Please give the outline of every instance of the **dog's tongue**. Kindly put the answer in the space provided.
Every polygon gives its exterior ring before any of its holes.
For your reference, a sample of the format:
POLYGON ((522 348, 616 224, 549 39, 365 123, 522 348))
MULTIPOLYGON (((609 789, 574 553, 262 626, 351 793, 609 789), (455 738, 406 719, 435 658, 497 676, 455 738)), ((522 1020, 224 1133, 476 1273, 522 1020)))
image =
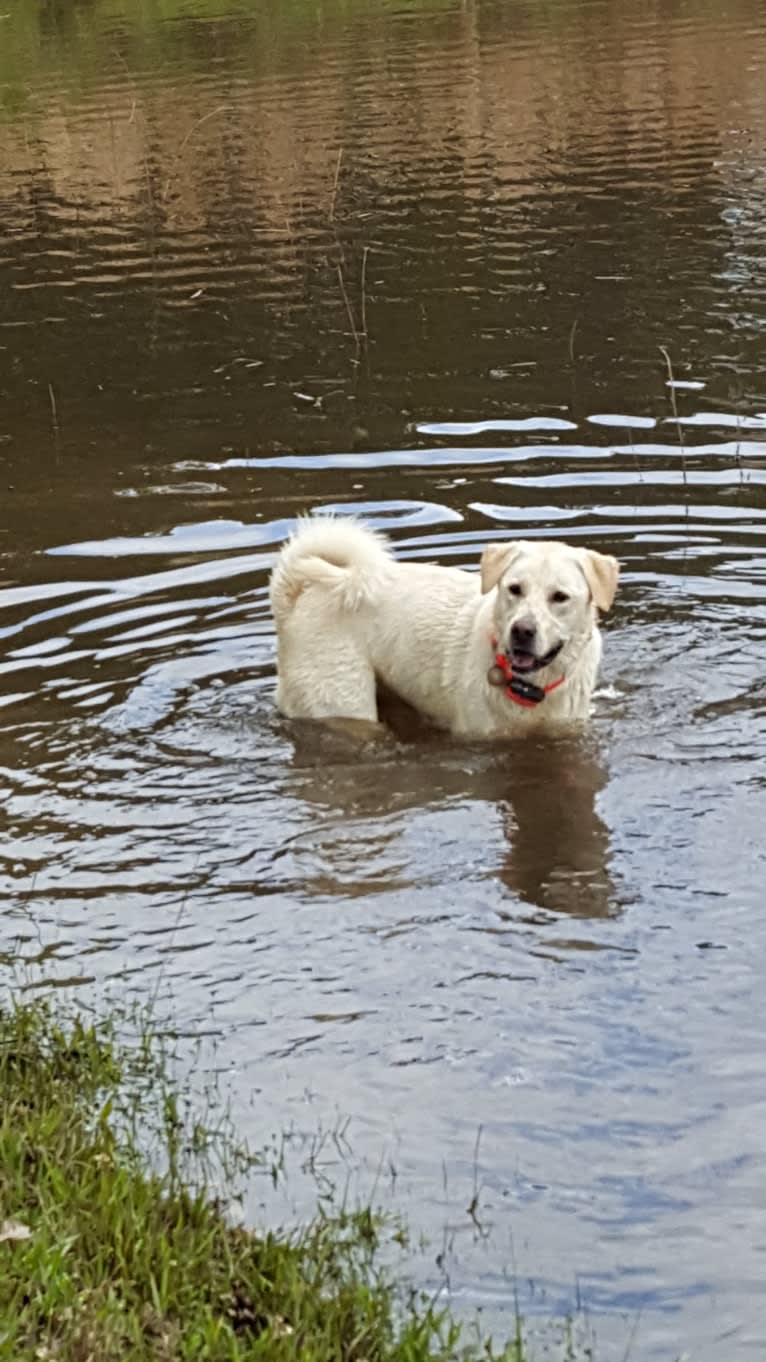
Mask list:
POLYGON ((537 662, 536 657, 531 653, 519 651, 513 651, 511 654, 511 661, 512 669, 517 672, 524 672, 532 670, 535 666, 537 662))

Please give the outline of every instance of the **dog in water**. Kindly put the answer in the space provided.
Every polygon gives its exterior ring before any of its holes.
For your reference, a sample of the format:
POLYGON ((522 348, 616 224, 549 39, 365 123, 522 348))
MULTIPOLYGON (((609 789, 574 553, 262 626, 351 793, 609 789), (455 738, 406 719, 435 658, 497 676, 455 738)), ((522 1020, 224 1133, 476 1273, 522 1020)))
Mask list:
POLYGON ((269 586, 278 642, 277 705, 287 718, 379 720, 378 693, 381 687, 405 702, 430 724, 466 738, 505 738, 579 723, 587 719, 602 652, 597 613, 611 607, 620 570, 616 558, 588 549, 551 541, 521 541, 489 544, 482 554, 479 575, 454 568, 396 561, 386 538, 358 522, 328 516, 303 519, 278 555, 269 586))

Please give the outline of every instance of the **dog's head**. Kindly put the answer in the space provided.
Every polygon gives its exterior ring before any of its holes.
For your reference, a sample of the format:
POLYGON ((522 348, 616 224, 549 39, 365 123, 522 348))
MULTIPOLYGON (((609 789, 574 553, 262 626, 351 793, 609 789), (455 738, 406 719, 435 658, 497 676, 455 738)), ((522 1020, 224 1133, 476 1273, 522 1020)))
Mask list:
POLYGON ((484 594, 497 587, 494 611, 494 625, 499 648, 509 660, 516 673, 532 674, 554 664, 563 672, 568 670, 592 634, 599 610, 609 610, 616 592, 619 568, 616 558, 591 550, 553 541, 517 541, 487 545, 481 559, 481 587, 484 594))

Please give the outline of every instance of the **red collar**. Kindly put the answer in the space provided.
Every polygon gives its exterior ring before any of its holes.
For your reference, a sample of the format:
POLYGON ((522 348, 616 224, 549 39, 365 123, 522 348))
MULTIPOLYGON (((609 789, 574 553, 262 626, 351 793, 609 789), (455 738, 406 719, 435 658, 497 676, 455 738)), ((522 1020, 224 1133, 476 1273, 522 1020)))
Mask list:
POLYGON ((489 672, 497 670, 503 677, 489 683, 499 685, 504 684, 505 693, 508 699, 523 707, 534 708, 543 701, 548 694, 562 685, 565 679, 563 675, 553 682, 543 687, 526 680, 518 674, 514 675, 511 662, 504 653, 497 651, 497 639, 492 636, 491 643, 495 659, 494 666, 489 672))

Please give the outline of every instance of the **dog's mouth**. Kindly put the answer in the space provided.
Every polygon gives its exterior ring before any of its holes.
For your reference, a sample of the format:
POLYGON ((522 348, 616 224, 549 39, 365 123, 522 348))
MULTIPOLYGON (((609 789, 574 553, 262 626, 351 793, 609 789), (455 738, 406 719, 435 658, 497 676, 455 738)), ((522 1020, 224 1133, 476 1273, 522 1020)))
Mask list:
POLYGON ((530 674, 543 669, 552 663, 558 655, 563 646, 563 639, 545 654, 540 656, 525 650, 511 647, 508 655, 512 671, 521 674, 530 674))

